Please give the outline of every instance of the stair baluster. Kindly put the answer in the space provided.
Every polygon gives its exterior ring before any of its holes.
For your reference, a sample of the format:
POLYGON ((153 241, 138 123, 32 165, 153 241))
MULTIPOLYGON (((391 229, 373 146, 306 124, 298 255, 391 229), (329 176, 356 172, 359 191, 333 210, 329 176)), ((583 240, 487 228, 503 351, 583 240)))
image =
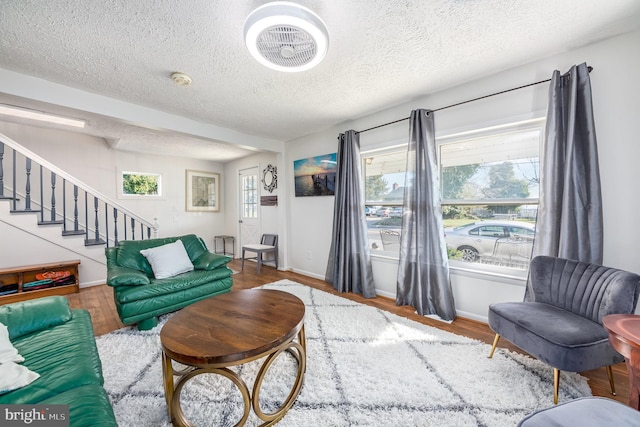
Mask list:
POLYGON ((114 246, 118 247, 118 212, 117 208, 113 207, 114 230, 114 246))
MULTIPOLYGON (((62 231, 63 236, 78 235, 86 234, 84 230, 80 229, 79 224, 78 194, 78 186, 74 184, 73 191, 73 201, 74 205, 73 214, 73 230, 66 230, 66 228, 62 231)), ((65 222, 66 224, 66 214, 67 213, 63 214, 65 222)), ((63 190, 63 199, 67 192, 63 190)), ((63 202, 63 207, 64 205, 66 211, 66 204, 67 203, 63 202)), ((67 180, 63 180, 63 187, 65 184, 67 180)))
POLYGON ((52 222, 56 222, 56 201, 55 196, 56 178, 56 174, 52 172, 51 173, 51 213, 50 217, 52 222))
POLYGON ((105 240, 106 246, 108 249, 109 245, 109 225, 108 210, 108 206, 106 202, 105 204, 105 211, 104 209, 105 217, 105 240))
POLYGON ((41 164, 39 168, 40 172, 39 174, 40 192, 39 190, 40 198, 40 220, 37 224, 41 225, 45 223, 44 218, 44 193, 43 188, 44 190, 43 177, 43 167, 41 164))
POLYGON ((13 153, 12 174, 12 207, 11 211, 16 213, 17 209, 17 193, 16 195, 17 188, 17 184, 16 167, 17 163, 16 159, 17 153, 14 149, 13 153))
POLYGON ((25 204, 24 211, 31 211, 31 180, 30 182, 31 176, 31 159, 27 157, 26 160, 26 178, 25 193, 26 191, 25 200, 25 204))
POLYGON ((64 236, 67 231, 66 226, 66 181, 67 180, 63 179, 62 189, 62 193, 63 201, 62 200, 63 210, 62 218, 63 224, 63 228, 62 235, 64 236))
MULTIPOLYGON (((100 237, 99 224, 99 199, 93 195, 94 203, 93 209, 94 213, 94 238, 89 240, 88 235, 89 231, 87 226, 87 229, 85 243, 86 246, 102 245, 107 243, 100 237)), ((88 205, 87 194, 85 191, 85 204, 87 223, 88 225, 88 205)))
POLYGON ((11 199, 11 196, 5 196, 4 193, 4 156, 5 144, 1 142, 0 143, 0 200, 6 200, 11 199))

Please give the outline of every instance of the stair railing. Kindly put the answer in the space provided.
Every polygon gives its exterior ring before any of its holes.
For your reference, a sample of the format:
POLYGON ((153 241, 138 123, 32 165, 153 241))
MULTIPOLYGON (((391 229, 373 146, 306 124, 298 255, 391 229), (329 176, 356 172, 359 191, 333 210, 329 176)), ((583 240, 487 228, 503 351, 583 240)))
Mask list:
POLYGON ((62 225, 62 236, 84 235, 86 246, 100 245, 117 246, 120 240, 143 240, 158 236, 158 225, 156 219, 152 222, 145 219, 88 185, 82 182, 55 165, 1 133, 0 134, 0 200, 10 200, 12 213, 39 213, 38 226, 62 225), (5 164, 5 146, 12 150, 11 161, 5 164), (11 187, 6 185, 7 169, 11 172, 11 187))

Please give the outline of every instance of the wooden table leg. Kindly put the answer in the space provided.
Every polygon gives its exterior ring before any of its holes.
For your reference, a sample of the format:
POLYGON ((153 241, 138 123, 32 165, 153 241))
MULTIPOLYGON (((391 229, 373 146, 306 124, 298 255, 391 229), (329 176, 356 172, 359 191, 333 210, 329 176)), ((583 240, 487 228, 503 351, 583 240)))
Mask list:
POLYGON ((162 356, 163 378, 164 385, 165 397, 169 419, 173 422, 173 417, 171 403, 174 391, 174 377, 172 362, 170 357, 163 352, 162 351, 162 356))
POLYGON ((637 410, 640 410, 640 349, 632 348, 630 358, 625 358, 629 379, 630 386, 629 387, 629 405, 637 410))

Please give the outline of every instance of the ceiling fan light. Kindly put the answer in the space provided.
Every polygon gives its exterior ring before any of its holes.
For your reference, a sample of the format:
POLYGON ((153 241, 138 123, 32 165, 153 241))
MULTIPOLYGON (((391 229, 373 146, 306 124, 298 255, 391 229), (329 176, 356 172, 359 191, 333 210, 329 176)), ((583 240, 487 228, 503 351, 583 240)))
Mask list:
POLYGON ((244 29, 245 42, 248 50, 255 59, 262 64, 274 70, 289 72, 295 72, 307 70, 316 66, 323 60, 328 48, 328 33, 326 25, 313 11, 292 2, 278 1, 263 5, 254 10, 245 20, 244 29))

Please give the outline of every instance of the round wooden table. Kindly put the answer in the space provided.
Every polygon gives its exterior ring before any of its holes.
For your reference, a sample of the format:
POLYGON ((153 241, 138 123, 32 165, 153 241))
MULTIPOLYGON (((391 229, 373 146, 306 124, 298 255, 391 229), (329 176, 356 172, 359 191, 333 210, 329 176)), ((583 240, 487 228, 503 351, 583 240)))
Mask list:
POLYGON ((251 406, 259 418, 265 422, 263 426, 272 425, 282 419, 293 404, 301 389, 306 368, 306 352, 304 328, 305 305, 298 297, 282 291, 259 289, 237 291, 215 296, 187 306, 172 316, 163 327, 160 334, 163 355, 162 360, 165 395, 169 416, 174 426, 192 426, 183 413, 180 403, 180 394, 185 383, 195 376, 206 373, 222 375, 235 384, 243 396, 244 404, 243 416, 236 426, 243 426, 247 420, 251 406), (284 350, 294 356, 298 365, 296 378, 288 397, 274 413, 264 413, 260 407, 259 398, 262 380, 273 362, 284 350), (251 393, 245 383, 230 367, 266 357, 258 373, 251 393), (190 366, 187 370, 174 370, 172 360, 190 366), (174 385, 174 375, 177 379, 174 385))
POLYGON ((625 357, 626 364, 630 383, 629 398, 629 406, 640 410, 640 316, 627 314, 614 314, 603 317, 603 324, 609 335, 609 342, 614 349, 625 357))

